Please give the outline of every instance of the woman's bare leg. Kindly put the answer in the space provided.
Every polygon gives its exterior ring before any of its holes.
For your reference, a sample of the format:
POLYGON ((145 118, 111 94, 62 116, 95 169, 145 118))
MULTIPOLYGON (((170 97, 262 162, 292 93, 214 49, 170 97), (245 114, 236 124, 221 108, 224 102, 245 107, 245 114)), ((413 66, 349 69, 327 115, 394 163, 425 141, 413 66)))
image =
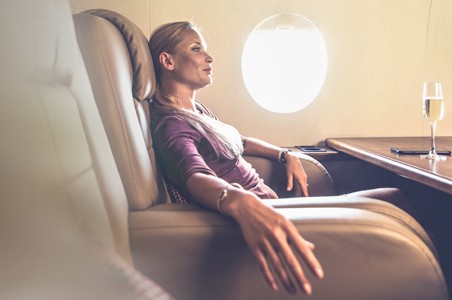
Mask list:
POLYGON ((400 208, 416 218, 417 214, 412 203, 409 198, 404 192, 399 189, 395 188, 378 188, 376 189, 364 190, 351 193, 347 194, 347 196, 356 197, 367 197, 380 200, 386 201, 400 208))

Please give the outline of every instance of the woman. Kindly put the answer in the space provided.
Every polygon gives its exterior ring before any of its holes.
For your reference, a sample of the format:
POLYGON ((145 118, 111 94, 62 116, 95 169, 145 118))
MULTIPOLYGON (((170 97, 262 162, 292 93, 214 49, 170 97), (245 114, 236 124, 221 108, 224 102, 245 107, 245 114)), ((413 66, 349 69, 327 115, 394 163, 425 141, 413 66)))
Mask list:
POLYGON ((257 156, 278 160, 286 164, 288 181, 287 189, 292 190, 294 179, 301 187, 304 195, 308 196, 307 177, 299 160, 287 150, 256 139, 243 137, 232 127, 221 122, 204 106, 195 100, 197 90, 211 84, 213 59, 207 52, 207 46, 198 29, 190 22, 176 22, 160 26, 152 33, 149 43, 157 80, 157 87, 151 108, 151 127, 157 157, 169 185, 175 187, 187 199, 235 219, 240 226, 247 244, 257 259, 265 278, 272 289, 277 290, 276 274, 288 292, 295 293, 297 289, 294 280, 305 294, 312 294, 312 288, 302 269, 301 264, 295 255, 300 254, 317 277, 323 279, 323 270, 313 251, 314 245, 303 238, 292 223, 269 206, 264 204, 261 199, 278 197, 273 190, 265 185, 251 166, 242 158, 242 154, 257 156))

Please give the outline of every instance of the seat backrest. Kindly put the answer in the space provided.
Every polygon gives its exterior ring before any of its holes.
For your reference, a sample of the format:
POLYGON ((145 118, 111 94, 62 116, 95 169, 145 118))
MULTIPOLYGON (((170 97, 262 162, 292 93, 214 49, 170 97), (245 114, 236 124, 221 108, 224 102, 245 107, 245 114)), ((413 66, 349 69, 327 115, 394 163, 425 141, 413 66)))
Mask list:
MULTIPOLYGON (((28 1, 5 1, 1 1, 0 60, 2 67, 0 74, 1 94, 0 108, 1 166, 2 192, 8 189, 12 194, 23 193, 22 199, 30 202, 53 195, 59 195, 50 207, 58 207, 62 219, 70 219, 74 225, 73 230, 85 233, 109 250, 119 254, 127 263, 132 264, 128 232, 128 207, 125 192, 93 97, 89 80, 82 57, 77 44, 73 22, 69 6, 65 1, 56 0, 28 1)), ((29 207, 42 205, 29 203, 29 207)), ((10 199, 2 196, 2 202, 10 199)))
POLYGON ((146 38, 140 29, 132 22, 123 16, 115 12, 101 9, 87 11, 74 15, 75 24, 78 42, 86 65, 99 111, 103 121, 124 186, 131 210, 141 210, 149 207, 156 203, 168 201, 168 196, 155 161, 149 126, 149 100, 154 92, 155 80, 152 62, 146 38))
MULTIPOLYGON (((139 28, 131 21, 118 13, 103 9, 96 9, 87 11, 74 15, 77 37, 93 88, 93 92, 101 115, 124 186, 131 210, 142 210, 158 203, 171 202, 170 198, 155 160, 149 125, 149 101, 153 95, 155 84, 155 76, 147 39, 139 28)), ((301 190, 297 187, 292 194, 285 191, 284 169, 266 160, 254 158, 248 158, 264 179, 283 197, 301 195, 301 190)), ((311 158, 304 158, 304 165, 310 176, 312 195, 334 195, 334 188, 332 180, 325 168, 311 158)))

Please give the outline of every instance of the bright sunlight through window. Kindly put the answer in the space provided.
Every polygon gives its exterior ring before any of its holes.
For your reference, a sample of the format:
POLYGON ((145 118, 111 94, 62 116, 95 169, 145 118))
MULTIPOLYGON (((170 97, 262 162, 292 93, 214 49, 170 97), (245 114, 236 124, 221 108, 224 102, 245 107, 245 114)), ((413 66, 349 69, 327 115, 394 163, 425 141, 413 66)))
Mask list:
POLYGON ((309 105, 318 95, 323 85, 327 70, 327 55, 324 41, 320 33, 311 21, 299 15, 287 14, 279 14, 268 18, 257 25, 251 33, 246 41, 242 56, 242 71, 245 84, 250 94, 255 101, 264 108, 270 111, 280 113, 290 113, 298 111, 309 105))

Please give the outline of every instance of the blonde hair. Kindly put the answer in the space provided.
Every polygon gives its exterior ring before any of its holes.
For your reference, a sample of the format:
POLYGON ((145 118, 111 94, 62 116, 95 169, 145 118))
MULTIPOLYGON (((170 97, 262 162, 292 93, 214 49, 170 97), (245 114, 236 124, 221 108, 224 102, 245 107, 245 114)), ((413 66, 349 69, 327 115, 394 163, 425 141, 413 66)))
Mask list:
POLYGON ((154 66, 156 79, 156 90, 152 100, 152 104, 151 108, 154 114, 174 115, 188 122, 192 127, 200 132, 208 141, 217 157, 223 156, 229 159, 233 159, 242 154, 244 149, 241 136, 235 128, 229 125, 223 123, 209 116, 203 116, 196 113, 181 109, 177 105, 177 101, 174 96, 167 92, 162 87, 162 68, 159 57, 162 52, 173 54, 177 45, 182 41, 186 33, 190 31, 200 32, 199 28, 191 22, 185 21, 177 22, 164 24, 156 28, 152 33, 149 40, 149 46, 154 66))

